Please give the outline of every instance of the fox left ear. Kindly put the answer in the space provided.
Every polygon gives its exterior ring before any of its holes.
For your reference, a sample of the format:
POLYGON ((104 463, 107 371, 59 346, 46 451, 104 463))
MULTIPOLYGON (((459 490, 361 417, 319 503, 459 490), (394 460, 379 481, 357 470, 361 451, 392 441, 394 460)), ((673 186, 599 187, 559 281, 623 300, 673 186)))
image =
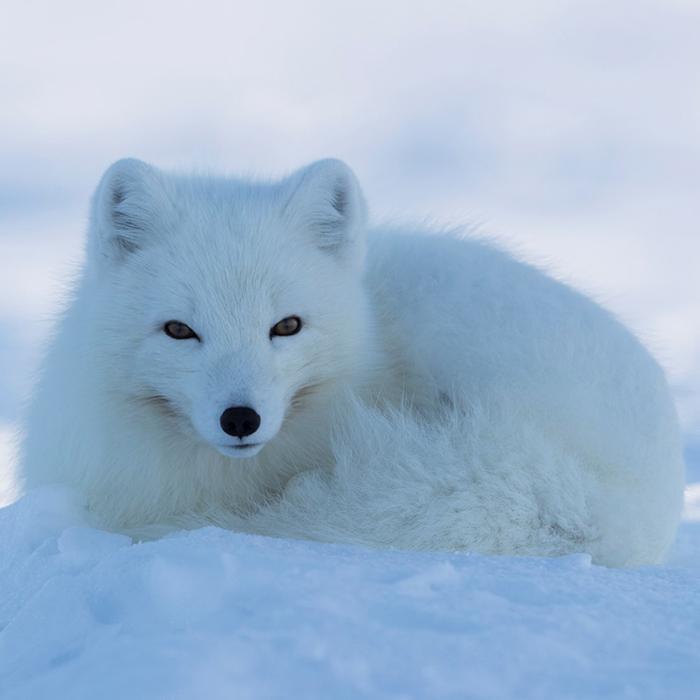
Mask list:
POLYGON ((108 168, 102 178, 92 201, 91 224, 88 252, 101 259, 123 260, 144 245, 162 223, 162 218, 169 208, 159 171, 155 168, 139 160, 128 158, 118 161, 108 168))
POLYGON ((314 236, 317 247, 344 259, 352 259, 360 263, 363 257, 367 210, 360 186, 353 172, 344 162, 334 159, 324 159, 310 165, 291 176, 291 191, 284 208, 284 214, 295 224, 309 231, 314 236))

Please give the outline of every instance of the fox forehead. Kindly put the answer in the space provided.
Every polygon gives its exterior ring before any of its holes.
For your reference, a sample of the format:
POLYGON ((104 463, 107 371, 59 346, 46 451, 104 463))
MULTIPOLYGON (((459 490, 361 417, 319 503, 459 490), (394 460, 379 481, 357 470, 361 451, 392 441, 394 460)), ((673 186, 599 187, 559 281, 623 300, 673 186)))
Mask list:
POLYGON ((268 262, 275 251, 285 247, 283 210, 284 206, 276 189, 271 186, 238 183, 238 181, 194 178, 174 178, 169 184, 172 188, 170 194, 171 210, 161 212, 161 223, 167 230, 162 242, 177 256, 192 256, 192 261, 201 260, 205 267, 222 267, 214 262, 237 268, 246 263, 257 264, 268 262))
POLYGON ((173 212, 162 212, 162 225, 166 230, 158 252, 164 264, 188 270, 188 277, 212 278, 219 286, 255 290, 263 283, 270 289, 270 283, 320 273, 334 263, 329 256, 317 248, 306 234, 285 217, 287 201, 285 194, 277 184, 249 183, 224 178, 176 177, 170 183, 173 212))
POLYGON ((265 266, 247 259, 239 253, 232 255, 225 251, 220 256, 212 255, 210 264, 202 264, 201 260, 179 255, 175 249, 157 257, 144 281, 144 293, 150 299, 148 306, 158 313, 186 314, 191 318, 204 318, 217 319, 219 323, 234 319, 238 322, 245 322, 248 315, 264 323, 277 321, 276 315, 304 313, 320 303, 319 293, 326 287, 320 279, 311 280, 307 275, 294 273, 298 267, 272 262, 265 266))
POLYGON ((302 245, 269 247, 251 243, 246 236, 224 235, 211 228, 197 236, 191 235, 189 227, 181 232, 184 241, 161 244, 162 250, 154 249, 148 252, 147 274, 137 272, 150 323, 157 325, 172 318, 188 323, 203 324, 208 328, 226 329, 235 335, 249 330, 257 336, 286 316, 299 315, 306 321, 327 315, 344 285, 333 269, 333 262, 321 252, 319 261, 315 250, 304 250, 302 245), (193 248, 202 251, 199 255, 190 255, 193 248))

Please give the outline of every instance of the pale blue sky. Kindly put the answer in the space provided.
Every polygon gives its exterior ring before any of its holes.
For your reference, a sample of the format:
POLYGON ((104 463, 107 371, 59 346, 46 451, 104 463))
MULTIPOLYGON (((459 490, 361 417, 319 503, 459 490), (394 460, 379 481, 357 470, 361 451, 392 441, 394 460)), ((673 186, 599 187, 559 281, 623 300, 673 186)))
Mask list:
POLYGON ((635 328, 669 369, 688 434, 700 431, 700 284, 696 271, 700 241, 700 4, 690 0, 591 2, 210 2, 4 2, 0 32, 0 225, 0 317, 6 330, 0 341, 0 422, 15 421, 40 339, 60 296, 60 281, 71 261, 79 260, 88 199, 102 171, 113 160, 130 154, 162 166, 274 175, 327 155, 344 158, 359 174, 375 217, 480 223, 483 230, 602 300, 635 328))

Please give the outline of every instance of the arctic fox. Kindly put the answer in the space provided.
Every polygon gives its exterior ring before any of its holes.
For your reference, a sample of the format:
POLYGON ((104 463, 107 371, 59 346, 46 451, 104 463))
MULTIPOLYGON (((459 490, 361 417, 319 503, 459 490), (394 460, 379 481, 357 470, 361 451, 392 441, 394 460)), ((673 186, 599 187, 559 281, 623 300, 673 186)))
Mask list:
POLYGON ((591 300, 484 241, 453 234, 367 228, 365 201, 353 172, 337 159, 317 162, 276 183, 167 173, 129 158, 109 167, 93 198, 84 269, 52 341, 28 416, 20 470, 27 488, 54 482, 77 488, 95 525, 151 538, 174 528, 215 524, 255 533, 375 546, 537 555, 589 552, 597 563, 622 566, 659 562, 673 540, 681 508, 683 468, 677 419, 662 370, 630 332, 591 300))

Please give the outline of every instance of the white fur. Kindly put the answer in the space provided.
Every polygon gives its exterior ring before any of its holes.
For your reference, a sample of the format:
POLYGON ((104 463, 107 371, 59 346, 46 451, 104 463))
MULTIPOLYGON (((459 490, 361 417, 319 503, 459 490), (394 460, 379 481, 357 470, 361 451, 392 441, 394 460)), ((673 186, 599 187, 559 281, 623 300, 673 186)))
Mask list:
POLYGON ((631 333, 592 301, 482 241, 408 231, 365 230, 365 205, 356 179, 344 163, 322 160, 280 182, 269 183, 167 174, 138 161, 119 161, 108 170, 95 194, 85 269, 50 348, 28 418, 21 465, 27 487, 58 481, 80 490, 97 525, 153 537, 172 528, 214 523, 256 533, 417 549, 457 549, 506 554, 557 554, 586 550, 601 564, 630 565, 660 561, 673 539, 681 507, 683 469, 676 415, 662 371, 631 333), (252 405, 263 419, 244 460, 219 425, 220 412, 232 405, 252 405), (299 316, 305 325, 296 336, 269 338, 269 328, 290 314, 299 316), (202 341, 170 339, 161 329, 171 318, 192 326, 202 341))

